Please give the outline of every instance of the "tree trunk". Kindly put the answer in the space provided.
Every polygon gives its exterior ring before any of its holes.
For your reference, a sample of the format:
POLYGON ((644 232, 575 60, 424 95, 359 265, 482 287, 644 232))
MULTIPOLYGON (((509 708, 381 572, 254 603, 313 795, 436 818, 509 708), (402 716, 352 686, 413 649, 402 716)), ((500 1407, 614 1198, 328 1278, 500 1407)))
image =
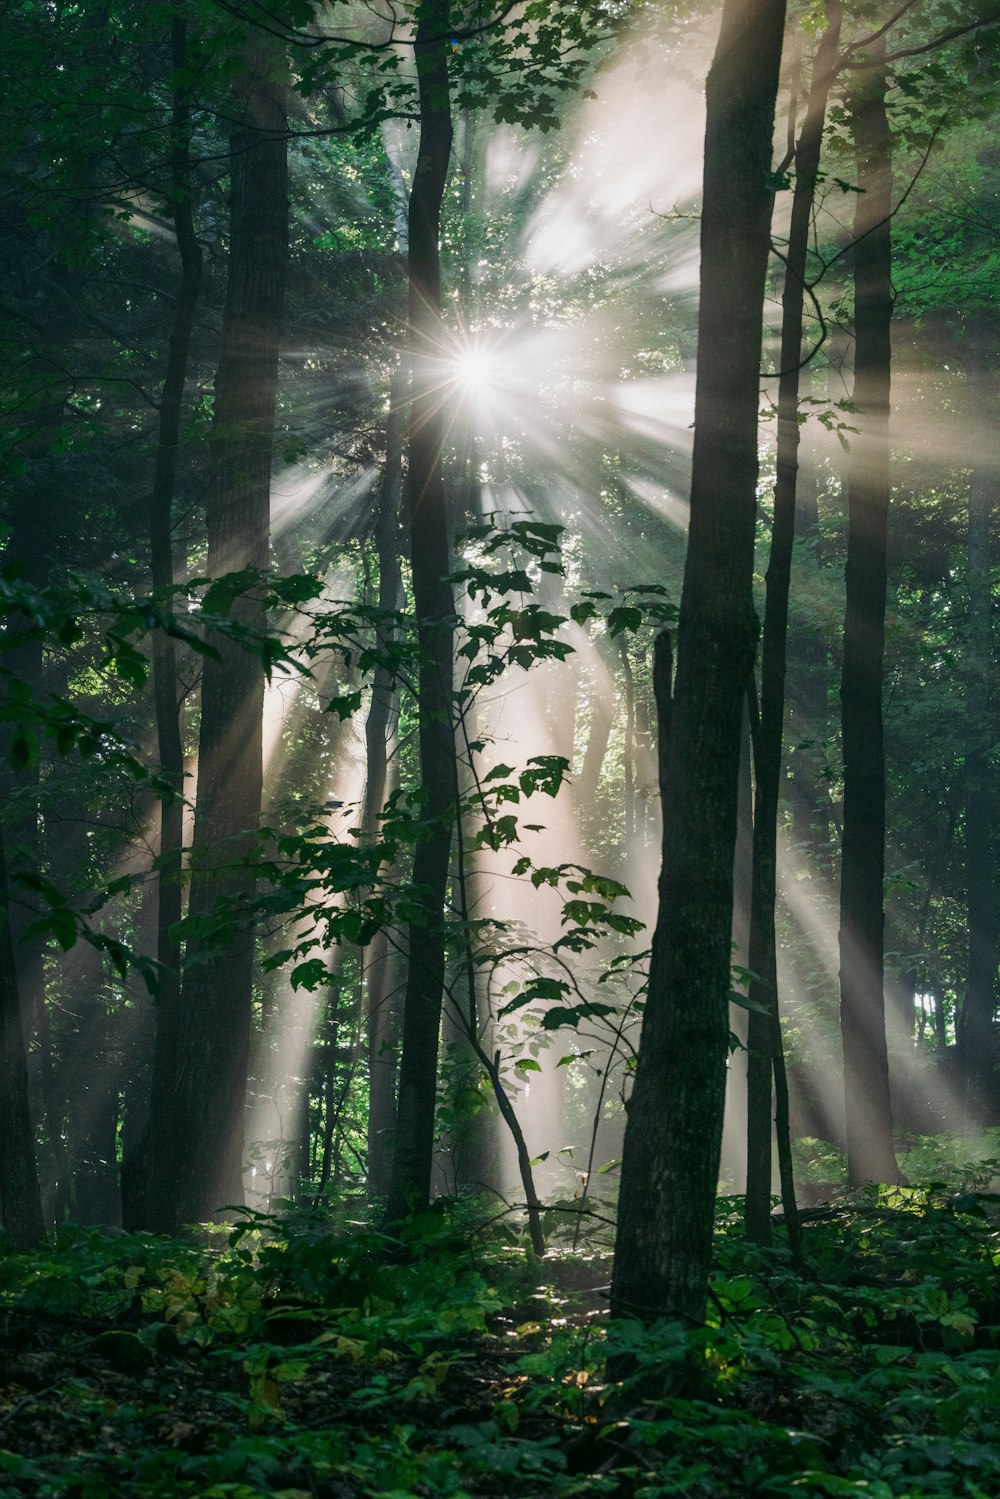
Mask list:
MULTIPOLYGON (((26 1048, 33 1037, 28 1090, 37 1083, 41 1095, 48 1160, 42 1167, 48 1200, 64 1201, 69 1186, 69 1160, 65 1136, 65 1103, 57 1076, 58 1071, 46 998, 45 967, 46 937, 28 930, 40 914, 30 899, 20 899, 7 911, 26 1048)), ((53 396, 37 412, 35 433, 23 446, 29 469, 13 493, 6 515, 10 528, 9 555, 23 565, 25 583, 44 589, 55 563, 66 551, 62 536, 64 518, 51 502, 53 479, 46 458, 60 431, 70 388, 56 384, 53 396)), ((28 767, 12 772, 9 755, 16 724, 0 725, 0 758, 5 763, 0 779, 4 803, 8 871, 49 874, 46 828, 39 814, 43 750, 28 767)), ((7 671, 27 684, 39 700, 46 700, 50 691, 43 638, 28 619, 8 618, 3 664, 7 671)))
POLYGON ((759 729, 754 737, 755 793, 749 953, 748 968, 757 976, 748 990, 756 1008, 748 1016, 748 1070, 746 1232, 751 1241, 766 1245, 770 1239, 772 1073, 782 1045, 778 1005, 775 906, 777 887, 777 822, 781 783, 788 607, 795 523, 799 436, 799 395, 805 285, 814 200, 827 100, 837 54, 842 16, 840 0, 827 0, 827 26, 816 53, 807 108, 795 156, 795 180, 783 294, 777 416, 777 466, 762 645, 759 729))
MULTIPOLYGON (((205 659, 202 685, 198 784, 189 919, 209 919, 223 906, 233 912, 237 929, 224 940, 196 935, 189 943, 178 1029, 174 1077, 154 1080, 154 1098, 173 1098, 172 1120, 154 1120, 152 1133, 162 1141, 152 1163, 147 1227, 168 1231, 212 1216, 223 1206, 242 1202, 243 1117, 246 1094, 252 1000, 253 926, 243 911, 254 892, 253 860, 261 805, 263 670, 257 655, 217 636, 218 657, 205 659)), ((215 400, 211 481, 207 503, 209 576, 216 578, 245 569, 262 572, 267 568, 271 461, 288 233, 287 141, 282 87, 272 81, 275 59, 263 50, 248 54, 246 72, 235 99, 239 117, 231 135, 231 228, 228 284, 215 400)), ((259 630, 264 622, 258 587, 252 585, 232 601, 228 614, 242 626, 259 630)))
POLYGON ((573 783, 574 797, 578 807, 591 809, 596 796, 614 722, 613 689, 614 679, 610 665, 604 660, 604 654, 595 642, 595 668, 590 720, 587 741, 579 774, 573 783))
MULTIPOLYGON (((989 457, 978 455, 969 487, 967 560, 969 596, 969 629, 966 697, 965 836, 969 956, 966 995, 959 1014, 957 1039, 966 1110, 971 1123, 980 1126, 995 1122, 997 1053, 993 1022, 996 1008, 1000 936, 998 932, 997 877, 994 840, 997 799, 991 752, 996 738, 992 732, 991 703, 994 670, 991 579, 992 559, 991 532, 997 471, 989 457)), ((982 316, 967 333, 968 374, 976 443, 988 443, 995 419, 989 355, 996 324, 982 316)))
POLYGON ((698 354, 690 529, 679 625, 677 673, 671 714, 659 911, 636 1079, 626 1127, 612 1295, 612 1314, 703 1320, 720 1154, 728 1044, 734 853, 743 704, 757 636, 751 589, 756 509, 758 380, 772 194, 770 182, 772 131, 785 16, 784 0, 726 0, 717 51, 708 77, 698 354))
MULTIPOLYGON (((849 96, 849 111, 856 152, 857 193, 855 217, 855 368, 853 398, 859 430, 854 437, 848 476, 848 528, 844 652, 841 686, 844 779, 840 932, 840 978, 848 1168, 850 1183, 900 1181, 893 1145, 883 984, 885 789, 882 698, 887 571, 886 548, 890 490, 888 433, 891 361, 891 139, 885 105, 886 71, 877 65, 862 71, 849 96)), ((884 38, 869 48, 869 60, 876 64, 884 53, 884 38)))
MULTIPOLYGON (((371 1197, 385 1196, 391 1167, 391 1144, 395 1115, 395 1048, 398 1028, 395 999, 395 956, 387 931, 377 932, 366 950, 364 971, 369 1081, 369 1108, 367 1132, 368 1190, 371 1197)), ((386 462, 376 531, 379 578, 379 609, 384 615, 399 609, 401 589, 398 546, 402 475, 403 426, 407 379, 406 363, 402 361, 392 377, 386 439, 386 462)), ((398 714, 398 693, 389 668, 381 663, 375 667, 371 702, 366 722, 366 784, 362 826, 367 840, 375 840, 387 790, 388 751, 398 714)), ((379 627, 379 647, 384 649, 391 636, 385 620, 379 627)))
MULTIPOLYGON (((33 1127, 30 1114, 24 1037, 11 932, 5 903, 0 912, 0 1117, 3 1123, 0 1133, 0 1221, 15 1250, 25 1251, 45 1242, 45 1235, 36 1165, 33 1127)), ((6 874, 2 838, 0 834, 0 895, 6 903, 6 874)))
MULTIPOLYGON (((160 838, 156 884, 157 896, 156 958, 160 966, 156 1008, 156 1051, 149 1119, 158 1128, 172 1131, 171 1100, 175 1074, 181 990, 179 937, 176 930, 182 914, 182 884, 184 748, 174 639, 158 630, 152 640, 152 672, 160 769, 176 790, 176 797, 164 797, 160 804, 160 838)), ((158 440, 149 516, 151 576, 154 589, 168 594, 175 582, 172 533, 174 499, 184 393, 195 313, 201 285, 202 255, 194 227, 190 160, 191 108, 188 88, 178 88, 174 95, 171 128, 171 189, 173 217, 181 268, 160 404, 158 440)), ((134 1158, 122 1163, 123 1220, 130 1225, 143 1223, 148 1160, 145 1139, 134 1158)), ((187 60, 187 28, 178 4, 174 0, 171 38, 173 71, 181 75, 187 60)), ((163 1154, 164 1141, 153 1147, 155 1156, 163 1154)))
POLYGON ((421 893, 421 919, 410 925, 395 1147, 387 1210, 391 1224, 427 1206, 430 1193, 438 1050, 445 963, 444 911, 455 808, 453 804, 455 750, 452 711, 454 600, 449 580, 450 554, 442 466, 446 422, 441 386, 440 211, 448 173, 452 136, 448 67, 450 5, 447 0, 427 0, 418 6, 415 47, 420 109, 420 141, 409 205, 409 320, 413 382, 409 447, 409 509, 412 580, 421 658, 418 682, 420 783, 423 794, 423 835, 414 852, 413 882, 421 893))

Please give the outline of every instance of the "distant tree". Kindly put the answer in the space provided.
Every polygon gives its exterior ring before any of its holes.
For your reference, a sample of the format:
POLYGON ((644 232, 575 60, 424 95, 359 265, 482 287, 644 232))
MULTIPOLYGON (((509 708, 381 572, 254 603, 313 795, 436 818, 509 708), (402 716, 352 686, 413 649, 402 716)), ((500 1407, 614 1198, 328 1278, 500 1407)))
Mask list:
MULTIPOLYGON (((398 714, 398 688, 383 654, 391 630, 385 617, 399 609, 402 589, 398 538, 402 494, 406 380, 406 362, 401 362, 392 376, 386 431, 386 460, 378 503, 376 534, 379 585, 378 604, 384 619, 379 630, 380 659, 373 673, 370 703, 365 725, 366 777, 362 821, 365 838, 375 842, 389 781, 388 753, 398 714)), ((400 964, 384 927, 374 935, 364 957, 369 1089, 367 1132, 368 1191, 378 1198, 388 1191, 395 1120, 395 1087, 399 1008, 396 1002, 400 964)))
POLYGON ((886 108, 885 38, 879 35, 867 49, 870 66, 854 77, 847 102, 855 153, 858 192, 854 222, 855 342, 853 401, 858 416, 848 475, 848 537, 843 665, 841 683, 844 778, 840 928, 841 1027, 843 1040, 849 1178, 854 1183, 899 1181, 899 1170, 894 1151, 884 1007, 884 914, 885 776, 882 691, 885 634, 887 526, 890 494, 888 425, 890 408, 892 284, 891 263, 892 143, 886 108))
MULTIPOLYGON (((152 1092, 160 1111, 151 1121, 145 1226, 166 1231, 211 1217, 223 1206, 242 1203, 243 1131, 250 1040, 254 946, 251 912, 262 784, 262 719, 264 676, 260 657, 239 642, 219 636, 203 665, 197 801, 188 918, 191 928, 175 1045, 159 1051, 152 1092), (224 941, 213 928, 221 911, 230 922, 224 941)), ((269 564, 269 505, 278 367, 288 247, 287 121, 280 55, 260 38, 247 43, 244 70, 233 91, 234 121, 230 138, 231 171, 229 269, 211 444, 212 475, 207 502, 209 576, 244 575, 233 596, 220 607, 235 624, 259 631, 264 626, 261 580, 269 564)))
POLYGON ((969 615, 966 679, 965 834, 968 937, 967 985, 955 1032, 964 1085, 965 1104, 970 1120, 979 1126, 995 1122, 1000 1092, 997 1085, 998 1049, 994 1023, 1000 955, 1000 922, 996 838, 997 799, 991 728, 995 713, 992 704, 995 672, 992 584, 998 470, 987 435, 993 432, 996 419, 995 318, 981 312, 965 335, 970 402, 977 432, 986 439, 974 462, 969 482, 967 548, 969 615))
MULTIPOLYGON (((177 581, 173 544, 174 508, 184 400, 196 310, 201 286, 203 257, 194 221, 191 158, 192 109, 188 67, 188 27, 180 2, 175 0, 171 9, 171 57, 174 80, 170 128, 170 202, 180 266, 166 366, 160 400, 154 474, 149 503, 150 571, 153 585, 171 604, 170 591, 177 581)), ((183 908, 182 878, 184 749, 176 641, 167 631, 156 631, 152 643, 152 668, 157 744, 161 771, 172 785, 174 794, 161 798, 156 894, 157 914, 156 954, 159 970, 156 1015, 156 1046, 160 1056, 154 1072, 156 1092, 148 1120, 155 1128, 173 1130, 171 1119, 181 992, 181 944, 179 929, 183 908)), ((143 1222, 148 1152, 144 1144, 122 1167, 123 1205, 127 1222, 143 1222)))
POLYGON ((4 903, 0 911, 0 1116, 4 1122, 0 1134, 0 1222, 15 1250, 24 1251, 44 1242, 45 1235, 35 1158, 34 1136, 30 1110, 23 1027, 7 902, 7 878, 2 839, 0 833, 0 898, 4 903))
MULTIPOLYGON (((776 475, 762 642, 759 722, 753 740, 756 795, 753 822, 753 861, 748 966, 754 976, 748 993, 755 1006, 748 1018, 748 1101, 746 1223, 749 1237, 766 1244, 770 1236, 772 1075, 776 1079, 780 1118, 779 1147, 787 1150, 788 1107, 779 1016, 775 912, 777 889, 777 832, 782 763, 788 606, 795 528, 800 429, 799 391, 803 365, 803 322, 811 232, 827 101, 833 79, 843 12, 840 0, 827 0, 827 24, 815 54, 804 119, 793 157, 794 188, 785 265, 778 381, 776 475)), ((783 1181, 787 1216, 796 1212, 791 1182, 783 1181)), ((791 1175, 786 1160, 783 1177, 791 1175)))

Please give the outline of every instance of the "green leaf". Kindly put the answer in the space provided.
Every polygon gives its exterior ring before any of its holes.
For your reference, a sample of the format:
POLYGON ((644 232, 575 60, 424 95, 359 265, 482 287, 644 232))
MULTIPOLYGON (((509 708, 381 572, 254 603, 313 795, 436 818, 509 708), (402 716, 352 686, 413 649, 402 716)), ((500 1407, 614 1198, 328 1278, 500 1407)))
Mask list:
POLYGON ((578 1026, 582 1019, 600 1018, 617 1012, 616 1007, 598 1002, 586 1001, 572 1007, 555 1007, 544 1014, 541 1023, 544 1030, 552 1030, 567 1026, 578 1026))
POLYGON ((772 1016, 772 1010, 766 1005, 754 1000, 736 990, 730 990, 729 998, 731 1003, 745 1010, 768 1016, 772 1016))
POLYGON ((39 743, 37 735, 29 729, 22 727, 16 731, 11 743, 9 755, 12 766, 17 769, 26 769, 33 766, 37 763, 39 748, 39 743))
POLYGON ((345 721, 359 711, 362 701, 362 691, 354 692, 337 696, 329 701, 324 711, 336 713, 340 721, 345 721))
POLYGON ((643 612, 640 608, 632 606, 620 606, 610 611, 608 618, 608 634, 613 638, 622 633, 628 632, 634 633, 641 628, 643 621, 643 612))

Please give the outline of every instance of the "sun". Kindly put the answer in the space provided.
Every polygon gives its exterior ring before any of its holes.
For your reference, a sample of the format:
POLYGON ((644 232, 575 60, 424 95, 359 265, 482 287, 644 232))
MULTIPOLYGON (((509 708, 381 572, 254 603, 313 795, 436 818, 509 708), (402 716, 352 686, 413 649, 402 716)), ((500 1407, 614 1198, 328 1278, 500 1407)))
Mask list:
POLYGON ((477 343, 469 343, 459 350, 454 359, 454 381, 460 389, 470 395, 481 395, 497 382, 497 360, 495 354, 490 350, 477 343))

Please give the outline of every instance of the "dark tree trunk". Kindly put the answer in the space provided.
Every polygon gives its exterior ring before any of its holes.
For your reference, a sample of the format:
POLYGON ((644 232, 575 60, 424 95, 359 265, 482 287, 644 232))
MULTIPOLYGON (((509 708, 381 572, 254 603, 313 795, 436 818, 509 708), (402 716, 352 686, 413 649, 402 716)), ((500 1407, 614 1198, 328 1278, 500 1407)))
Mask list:
POLYGON ((418 686, 420 780, 423 793, 424 835, 415 849, 413 879, 421 894, 422 919, 410 925, 396 1135, 386 1221, 397 1222, 429 1202, 433 1146, 437 1063, 445 962, 444 911, 454 817, 455 751, 452 712, 454 601, 449 581, 450 551, 442 470, 445 418, 441 386, 440 212, 448 171, 452 138, 448 67, 450 4, 445 0, 429 0, 418 6, 415 46, 420 108, 420 141, 409 205, 409 313, 412 383, 408 489, 412 577, 421 659, 418 686))
MULTIPOLYGON (((387 931, 378 931, 366 950, 364 975, 369 1081, 369 1107, 367 1133, 368 1189, 372 1197, 383 1197, 388 1190, 395 1109, 396 1044, 398 1028, 394 951, 387 931)), ((402 492, 402 455, 407 372, 405 362, 401 362, 392 379, 386 438, 386 468, 382 486, 376 536, 378 552, 379 608, 383 615, 395 612, 400 607, 399 515, 402 492)), ((367 839, 375 840, 387 790, 389 744, 394 734, 398 710, 397 689, 387 664, 379 663, 374 672, 371 702, 366 722, 366 784, 362 826, 367 839)), ((379 628, 379 645, 383 648, 390 642, 391 628, 384 620, 379 628)))
POLYGON ((612 1314, 703 1320, 720 1154, 728 1045, 734 854, 743 704, 757 640, 752 591, 757 472, 757 423, 762 314, 770 231, 772 130, 785 15, 784 0, 725 0, 719 44, 708 78, 698 355, 690 530, 682 599, 667 769, 660 902, 637 1073, 626 1126, 612 1295, 612 1314))
MULTIPOLYGON (((775 905, 777 889, 777 822, 781 782, 788 606, 795 527, 799 434, 799 392, 805 286, 813 207, 827 101, 838 47, 842 15, 840 0, 827 0, 828 23, 816 53, 807 109, 795 156, 795 180, 783 294, 777 414, 777 466, 761 657, 760 716, 754 740, 755 785, 753 866, 748 967, 757 977, 750 985, 750 999, 760 1008, 748 1012, 748 1068, 746 1232, 751 1241, 766 1244, 770 1239, 772 1073, 782 1046, 778 1004, 775 905)), ((786 1218, 791 1227, 795 1214, 794 1200, 786 1203, 786 1218)))
POLYGON ((72 1151, 72 1203, 70 1215, 73 1223, 120 1226, 122 1217, 118 1186, 117 1142, 120 1113, 119 1058, 115 1053, 111 1020, 100 997, 100 964, 96 953, 84 952, 82 963, 74 966, 77 1024, 67 1059, 69 1106, 68 1130, 72 1151))
POLYGON ((631 855, 633 839, 635 835, 635 783, 636 779, 635 690, 633 673, 629 656, 627 640, 623 637, 620 642, 621 658, 624 681, 625 715, 623 750, 624 794, 624 829, 627 861, 631 855))
MULTIPOLYGON (((991 705, 994 672, 991 570, 993 566, 991 536, 997 468, 980 454, 972 471, 969 490, 967 559, 969 596, 968 668, 966 693, 965 838, 969 956, 966 995, 958 1017, 957 1040, 965 1106, 970 1122, 980 1126, 995 1122, 997 1053, 994 1027, 1000 942, 995 841, 995 825, 998 803, 991 752, 994 745, 991 705)), ((975 441, 985 443, 995 421, 990 353, 995 344, 996 321, 982 318, 968 331, 966 344, 975 441)))
POLYGON ((402 959, 384 931, 373 938, 368 950, 366 972, 367 1043, 369 1076, 369 1104, 367 1124, 368 1192, 371 1198, 381 1198, 387 1193, 390 1179, 396 1114, 395 1101, 396 1057, 398 1042, 402 959))
MULTIPOLYGON (((885 778, 882 700, 887 573, 886 544, 890 492, 888 435, 891 361, 891 138, 885 106, 886 71, 875 65, 860 73, 848 99, 856 156, 857 194, 855 217, 855 364, 853 398, 859 431, 854 438, 848 476, 848 528, 844 652, 841 687, 844 778, 840 934, 841 1027, 843 1040, 848 1171, 851 1184, 900 1180, 894 1152, 885 1025, 883 949, 884 905, 885 778)), ((882 39, 869 49, 869 60, 877 64, 885 48, 882 39)))
MULTIPOLYGON (((254 937, 252 923, 241 909, 252 899, 255 883, 253 865, 261 803, 263 671, 258 656, 220 637, 213 641, 219 657, 206 657, 202 682, 198 785, 189 914, 193 921, 212 917, 222 905, 234 913, 236 929, 221 948, 218 938, 193 937, 189 944, 172 1075, 154 1081, 154 1097, 172 1102, 171 1120, 154 1120, 151 1135, 162 1147, 152 1158, 147 1227, 170 1231, 187 1222, 205 1220, 224 1206, 242 1202, 243 1125, 250 1037, 254 937)), ((230 244, 229 275, 215 397, 211 481, 208 498, 208 573, 214 578, 245 569, 262 573, 268 565, 269 493, 288 232, 287 140, 282 87, 272 81, 274 57, 248 54, 246 74, 235 100, 239 117, 231 136, 230 244)), ((259 630, 264 622, 258 587, 251 586, 233 601, 228 612, 240 625, 259 630)))
MULTIPOLYGON (((176 930, 182 914, 182 882, 184 749, 175 642, 169 634, 157 630, 152 641, 152 671, 160 768, 178 794, 161 799, 157 891, 156 955, 159 966, 156 1006, 156 1059, 153 1070, 153 1090, 147 1124, 172 1133, 171 1101, 175 1075, 181 991, 180 942, 176 930)), ((171 128, 171 188, 173 217, 181 268, 160 405, 158 438, 149 517, 151 575, 154 588, 168 595, 176 580, 172 536, 173 510, 184 394, 195 313, 201 285, 202 253, 194 228, 190 155, 191 108, 188 88, 179 88, 174 95, 171 128)), ((127 1225, 143 1223, 148 1157, 144 1140, 134 1158, 125 1160, 122 1171, 123 1216, 127 1225)), ((181 75, 187 60, 187 26, 175 1, 172 19, 172 62, 176 74, 181 75)), ((155 1156, 163 1156, 164 1140, 151 1147, 155 1156)))
MULTIPOLYGON (((24 1037, 12 940, 6 904, 0 910, 0 1121, 0 1221, 15 1250, 24 1251, 44 1242, 45 1235, 36 1165, 33 1127, 30 1114, 24 1037)), ((6 872, 2 840, 0 834, 0 898, 7 902, 6 872)))
MULTIPOLYGON (((39 914, 29 899, 16 901, 7 912, 26 1044, 33 1038, 29 1087, 37 1081, 41 1095, 48 1163, 42 1178, 61 1206, 69 1187, 69 1160, 65 1139, 65 1102, 58 1081, 45 984, 45 936, 29 930, 39 914)), ((60 545, 63 518, 51 501, 52 476, 45 459, 61 427, 65 400, 70 390, 57 388, 58 393, 38 411, 36 432, 24 447, 30 466, 9 509, 10 555, 23 565, 25 582, 41 589, 47 584, 55 560, 65 550, 60 545)), ((9 752, 16 725, 0 725, 0 755, 7 766, 0 775, 4 801, 7 859, 9 872, 49 873, 44 829, 39 806, 43 752, 31 764, 15 773, 9 767, 9 752)), ((16 618, 8 620, 9 633, 2 662, 11 675, 24 681, 41 700, 49 691, 42 633, 16 618)))

